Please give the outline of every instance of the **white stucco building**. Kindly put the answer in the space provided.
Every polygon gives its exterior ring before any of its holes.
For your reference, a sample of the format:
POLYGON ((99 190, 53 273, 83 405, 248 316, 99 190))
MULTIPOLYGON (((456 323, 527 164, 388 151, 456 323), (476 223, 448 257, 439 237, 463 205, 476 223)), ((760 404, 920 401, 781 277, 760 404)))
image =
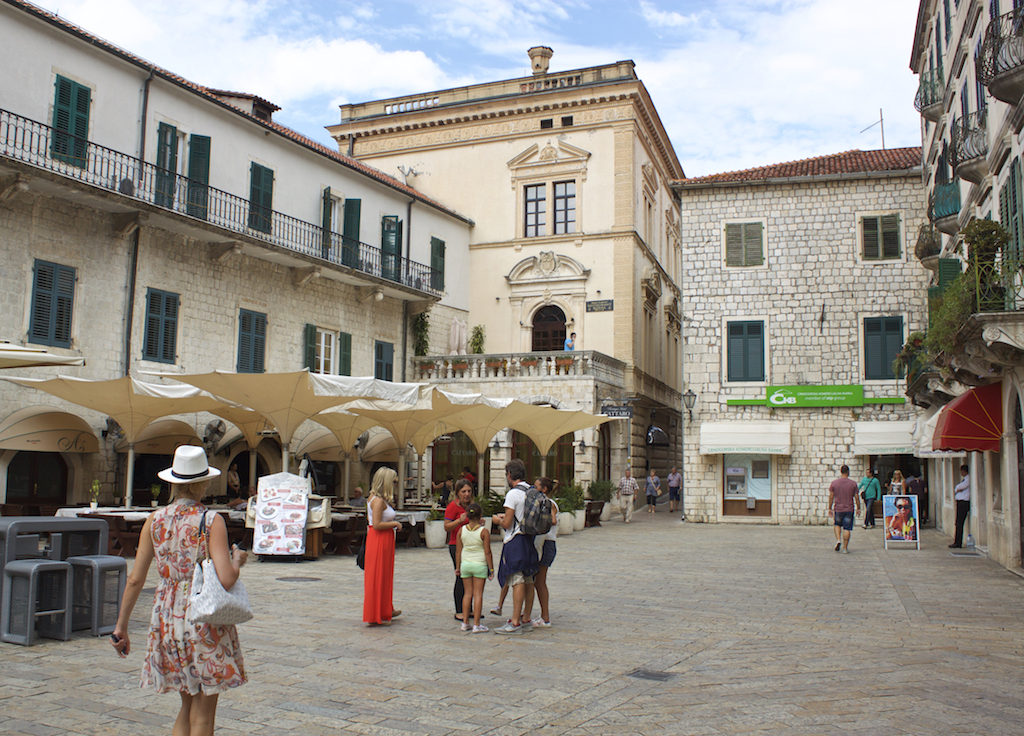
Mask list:
POLYGON ((920 148, 856 151, 675 182, 681 201, 683 250, 687 255, 687 279, 682 282, 685 348, 683 368, 686 388, 697 394, 691 417, 687 415, 684 452, 685 512, 689 520, 718 522, 825 523, 828 484, 847 463, 855 476, 871 464, 886 481, 894 468, 917 471, 911 438, 916 412, 903 395, 905 382, 891 364, 909 334, 925 327, 928 277, 913 254, 914 239, 925 220, 925 193, 921 183, 920 148))
MULTIPOLYGON (((205 88, 158 67, 26 2, 3 0, 0 9, 0 259, 0 338, 85 357, 87 365, 64 372, 91 379, 160 372, 312 370, 399 379, 408 378, 411 318, 429 308, 436 330, 467 314, 468 248, 471 220, 376 169, 313 142, 273 121, 274 104, 253 95, 205 88)), ((117 459, 123 450, 103 415, 0 381, 0 502, 40 506, 82 501, 93 478, 102 479, 104 499, 123 495, 117 459), (11 427, 33 407, 57 411, 92 437, 80 453, 28 440, 11 427)), ((148 488, 154 467, 167 464, 163 456, 184 433, 202 440, 210 417, 190 415, 164 433, 154 432, 137 465, 135 484, 148 488)), ((215 464, 224 467, 248 450, 231 427, 211 448, 215 464)), ((259 474, 280 469, 280 451, 272 438, 259 446, 259 474)), ((18 375, 52 376, 56 369, 28 369, 18 375)))

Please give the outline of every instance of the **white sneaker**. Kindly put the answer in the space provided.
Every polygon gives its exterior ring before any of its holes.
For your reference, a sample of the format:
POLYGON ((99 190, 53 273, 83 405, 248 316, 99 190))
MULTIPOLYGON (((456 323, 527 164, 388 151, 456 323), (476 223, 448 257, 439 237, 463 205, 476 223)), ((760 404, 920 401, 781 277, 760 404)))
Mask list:
POLYGON ((489 630, 486 625, 480 624, 482 625, 475 625, 472 630, 472 633, 483 633, 489 630))
POLYGON ((533 628, 549 628, 552 626, 551 622, 541 619, 537 619, 532 622, 533 628))
POLYGON ((472 628, 470 624, 466 623, 462 623, 460 627, 460 628, 462 632, 466 632, 471 631, 472 628))

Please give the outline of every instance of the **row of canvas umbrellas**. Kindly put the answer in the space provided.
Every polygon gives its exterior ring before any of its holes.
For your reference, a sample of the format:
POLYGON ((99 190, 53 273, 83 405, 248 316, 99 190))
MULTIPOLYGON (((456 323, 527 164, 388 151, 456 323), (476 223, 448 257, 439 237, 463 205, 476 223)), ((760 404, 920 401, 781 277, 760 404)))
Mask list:
MULTIPOLYGON (((152 383, 129 377, 107 380, 91 380, 63 376, 51 379, 4 377, 8 381, 52 394, 67 401, 107 414, 120 426, 128 447, 126 506, 131 504, 131 482, 134 472, 134 444, 147 426, 165 416, 207 411, 230 422, 240 430, 252 450, 260 442, 260 431, 270 425, 276 430, 282 447, 282 467, 287 470, 291 440, 299 426, 308 419, 320 424, 336 436, 341 453, 350 450, 363 432, 375 425, 389 431, 400 449, 410 444, 419 455, 436 437, 462 430, 475 445, 482 476, 483 456, 491 439, 502 429, 514 429, 530 437, 543 457, 560 436, 609 421, 610 417, 529 404, 507 398, 489 398, 479 394, 457 394, 415 383, 395 383, 372 378, 323 375, 302 371, 286 373, 241 374, 218 371, 201 374, 154 374, 175 381, 170 383, 152 383)), ((405 453, 399 452, 399 477, 405 477, 405 453)))

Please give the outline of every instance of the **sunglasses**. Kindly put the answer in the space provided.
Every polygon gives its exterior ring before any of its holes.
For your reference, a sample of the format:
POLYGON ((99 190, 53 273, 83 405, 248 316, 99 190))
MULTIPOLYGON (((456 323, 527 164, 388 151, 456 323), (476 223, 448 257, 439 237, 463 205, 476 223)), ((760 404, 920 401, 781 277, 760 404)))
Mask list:
POLYGON ((907 504, 896 504, 895 507, 897 509, 908 509, 911 507, 907 504))

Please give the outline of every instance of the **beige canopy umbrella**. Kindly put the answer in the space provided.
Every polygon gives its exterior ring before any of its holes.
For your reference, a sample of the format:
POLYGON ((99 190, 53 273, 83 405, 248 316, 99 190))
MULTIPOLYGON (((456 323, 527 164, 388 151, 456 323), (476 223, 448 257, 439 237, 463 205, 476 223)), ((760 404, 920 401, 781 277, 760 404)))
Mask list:
POLYGON ((225 404, 210 411, 214 414, 230 422, 240 431, 246 442, 249 455, 249 477, 251 485, 256 485, 257 465, 257 448, 263 438, 260 433, 268 429, 268 421, 263 415, 249 409, 242 407, 225 404))
POLYGON ((546 472, 546 457, 552 445, 563 435, 610 421, 615 418, 582 411, 559 410, 549 406, 533 406, 530 414, 510 424, 511 428, 528 436, 535 444, 542 460, 542 472, 546 472))
MULTIPOLYGON (((145 427, 138 435, 134 443, 134 450, 136 454, 173 454, 176 448, 181 445, 194 445, 201 446, 202 442, 191 425, 176 419, 161 419, 153 422, 145 427)), ((127 452, 131 446, 126 439, 122 439, 115 444, 115 452, 127 452)))
POLYGON ((51 353, 44 349, 21 346, 5 342, 0 342, 0 368, 11 368, 45 366, 85 366, 85 359, 77 356, 68 356, 51 353))
POLYGON ((314 416, 311 421, 319 424, 329 430, 337 440, 338 445, 343 452, 344 465, 343 486, 343 501, 348 504, 351 481, 351 463, 353 456, 353 451, 360 435, 375 425, 372 419, 336 409, 330 409, 314 416))
POLYGON ((107 380, 93 380, 62 376, 51 379, 42 379, 3 377, 2 379, 52 394, 69 402, 107 414, 119 425, 128 444, 125 503, 131 506, 132 482, 134 472, 135 444, 144 428, 155 420, 169 415, 208 411, 220 406, 222 402, 192 386, 155 384, 146 383, 130 377, 107 380))
POLYGON ((17 410, 0 422, 0 449, 23 451, 84 453, 98 452, 99 444, 93 429, 81 417, 46 406, 33 406, 17 410))
POLYGON ((290 442, 295 431, 303 421, 329 408, 358 399, 369 398, 383 399, 410 404, 416 400, 420 385, 412 383, 397 383, 366 377, 354 377, 316 374, 304 370, 284 373, 237 373, 218 371, 203 374, 177 375, 165 374, 181 382, 200 388, 233 404, 245 406, 263 415, 278 432, 282 448, 282 467, 287 469, 290 442))

